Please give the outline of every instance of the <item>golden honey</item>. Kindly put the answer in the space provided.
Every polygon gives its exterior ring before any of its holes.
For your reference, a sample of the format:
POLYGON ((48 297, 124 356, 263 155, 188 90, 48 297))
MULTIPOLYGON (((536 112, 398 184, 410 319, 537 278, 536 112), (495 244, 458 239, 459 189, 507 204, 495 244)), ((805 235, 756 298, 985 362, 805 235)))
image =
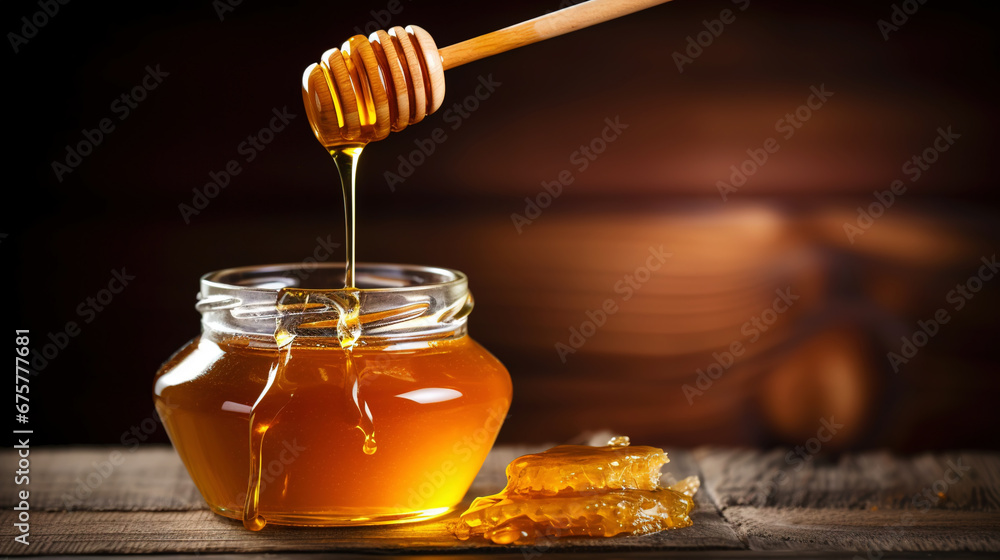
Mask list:
POLYGON ((574 446, 558 446, 541 453, 522 456, 511 462, 507 469, 507 487, 498 494, 477 498, 450 528, 463 541, 477 535, 499 544, 530 543, 540 538, 577 536, 608 537, 623 534, 644 534, 692 525, 689 514, 694 505, 693 496, 701 485, 695 475, 667 488, 660 487, 660 468, 669 460, 661 449, 643 446, 629 447, 628 437, 614 438, 606 447, 574 446))
MULTIPOLYGON (((460 502, 491 447, 511 402, 511 381, 504 366, 467 335, 465 322, 472 306, 463 274, 443 269, 389 265, 360 265, 358 297, 358 335, 349 351, 341 346, 339 311, 321 303, 344 293, 272 287, 276 282, 295 283, 291 267, 235 269, 207 275, 202 284, 203 333, 170 358, 155 377, 154 396, 157 410, 184 464, 209 506, 221 515, 260 524, 335 525, 389 523, 416 520, 443 514, 460 502)), ((333 282, 323 276, 343 278, 343 265, 324 266, 316 282, 333 282)))

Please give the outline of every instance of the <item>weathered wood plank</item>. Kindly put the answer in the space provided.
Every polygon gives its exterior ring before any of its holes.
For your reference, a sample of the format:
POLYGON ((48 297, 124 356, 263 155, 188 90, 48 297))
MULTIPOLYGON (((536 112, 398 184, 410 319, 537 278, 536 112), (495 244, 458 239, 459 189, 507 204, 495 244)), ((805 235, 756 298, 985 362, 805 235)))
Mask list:
POLYGON ((883 551, 1000 551, 1000 512, 984 512, 929 510, 925 512, 901 510, 856 510, 836 508, 810 509, 755 508, 748 506, 735 506, 725 510, 724 515, 752 550, 766 551, 787 550, 795 551, 816 550, 832 550, 853 551, 863 558, 878 558, 883 551))
MULTIPOLYGON (((247 533, 239 523, 209 513, 174 452, 166 446, 147 446, 132 453, 122 448, 37 449, 32 452, 32 547, 25 548, 12 542, 14 496, 9 484, 0 489, 2 554, 205 553, 253 553, 287 551, 470 553, 518 550, 529 558, 546 551, 651 551, 655 550, 780 551, 999 551, 1000 547, 998 494, 1000 487, 1000 454, 970 452, 902 458, 879 452, 840 457, 836 462, 786 460, 786 451, 700 449, 695 452, 671 451, 665 477, 678 479, 695 473, 701 476, 704 490, 696 496, 695 527, 648 536, 607 539, 566 539, 526 549, 512 549, 481 541, 458 542, 445 528, 458 512, 441 519, 410 525, 322 529, 269 527, 260 533, 247 533)), ((504 467, 515 457, 540 448, 501 446, 494 449, 476 480, 465 503, 475 496, 497 492, 504 484, 504 467)), ((0 455, 13 460, 10 451, 0 455)))
POLYGON ((698 449, 694 454, 702 469, 707 492, 719 506, 722 515, 751 550, 832 550, 871 551, 1000 551, 1000 454, 977 452, 927 454, 903 459, 884 452, 842 456, 834 462, 818 457, 807 459, 788 450, 761 451, 725 449, 698 449))
MULTIPOLYGON (((217 516, 208 511, 174 452, 168 447, 149 446, 129 455, 80 504, 65 499, 66 487, 97 470, 113 450, 109 448, 69 449, 41 449, 32 452, 32 490, 31 547, 12 544, 13 530, 12 495, 7 487, 0 498, 7 511, 0 513, 0 554, 104 554, 222 552, 245 553, 288 551, 467 552, 512 550, 480 540, 458 541, 445 528, 461 509, 443 518, 422 523, 390 526, 338 528, 296 528, 268 527, 260 533, 249 533, 237 522, 217 516)), ((706 495, 698 493, 693 527, 640 537, 604 539, 565 539, 520 550, 530 557, 548 550, 679 550, 705 548, 737 550, 743 545, 706 495)), ((504 487, 504 469, 513 458, 539 448, 499 446, 494 449, 476 479, 463 506, 475 496, 493 493, 504 487)), ((674 479, 700 473, 690 452, 673 451, 666 470, 674 479)))
POLYGON ((719 522, 714 509, 699 508, 694 515, 695 526, 688 528, 639 537, 619 537, 607 539, 565 539, 542 543, 524 549, 496 545, 480 539, 458 542, 445 527, 457 514, 422 523, 374 527, 308 528, 267 527, 259 533, 247 532, 240 523, 220 517, 206 510, 163 512, 40 512, 32 516, 31 545, 27 547, 12 543, 12 511, 0 513, 0 554, 126 554, 149 553, 317 551, 411 552, 458 552, 522 550, 539 554, 551 550, 624 550, 723 548, 737 549, 741 547, 728 526, 719 522))
MULTIPOLYGON (((581 549, 571 552, 572 560, 620 560, 627 557, 631 560, 662 560, 666 558, 673 560, 772 560, 777 559, 800 560, 843 560, 852 558, 852 553, 821 551, 794 551, 706 550, 672 550, 666 553, 662 550, 630 550, 626 556, 620 552, 581 549)), ((276 557, 298 560, 371 560, 378 557, 369 553, 359 552, 282 552, 279 556, 272 553, 214 553, 197 555, 200 560, 272 560, 276 557)), ((509 551, 499 551, 437 554, 430 553, 392 554, 390 558, 421 560, 528 560, 541 558, 541 555, 533 556, 531 551, 514 549, 509 551)), ((926 560, 930 558, 945 560, 996 560, 996 553, 954 552, 886 552, 880 560, 926 560)), ((156 560, 187 560, 192 555, 165 554, 156 556, 156 560)), ((73 558, 92 560, 105 559, 103 555, 78 555, 73 558)), ((122 555, 117 558, 138 558, 138 555, 122 555)))
POLYGON ((842 456, 833 462, 819 456, 805 461, 792 450, 782 449, 765 452, 742 449, 697 449, 694 454, 705 476, 705 486, 723 510, 731 506, 761 506, 781 508, 912 509, 923 510, 929 508, 972 511, 1000 511, 1000 454, 983 452, 962 452, 939 454, 924 454, 907 458, 876 452, 842 456))
MULTIPOLYGON (((34 511, 89 511, 196 510, 206 508, 205 504, 176 453, 170 446, 148 445, 131 451, 125 447, 36 448, 31 451, 31 506, 34 511)), ((0 487, 0 506, 8 509, 16 503, 15 489, 11 484, 0 487)), ((3 453, 3 461, 10 460, 10 454, 3 453)))
MULTIPOLYGON (((842 552, 818 551, 794 551, 706 550, 673 550, 666 554, 661 550, 630 550, 627 556, 630 560, 663 560, 666 556, 671 560, 772 560, 776 559, 801 560, 844 560, 853 556, 842 552)), ((478 553, 418 554, 391 555, 391 558, 422 560, 530 560, 541 556, 533 556, 530 551, 513 550, 502 552, 478 553)), ((955 552, 886 552, 880 560, 926 560, 930 558, 945 560, 996 560, 996 553, 955 552)), ((294 553, 282 552, 279 557, 297 560, 372 560, 373 554, 351 552, 302 552, 294 553)), ((274 560, 275 554, 239 553, 199 554, 199 560, 274 560)), ((626 556, 617 551, 574 550, 571 555, 574 560, 620 560, 626 556)), ((157 560, 187 560, 191 555, 157 555, 157 560)), ((92 560, 102 559, 106 556, 83 555, 74 557, 92 560)), ((125 555, 118 558, 136 558, 132 555, 125 555)))

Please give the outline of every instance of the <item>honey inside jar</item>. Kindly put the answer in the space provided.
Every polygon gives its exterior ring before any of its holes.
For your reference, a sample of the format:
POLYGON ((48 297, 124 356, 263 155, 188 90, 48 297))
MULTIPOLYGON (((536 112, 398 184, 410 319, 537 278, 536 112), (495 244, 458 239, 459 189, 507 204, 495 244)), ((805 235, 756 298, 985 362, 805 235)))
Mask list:
MULTIPOLYGON (((263 433, 258 456, 260 478, 257 514, 268 522, 299 525, 348 525, 410 521, 442 514, 460 502, 491 447, 510 404, 511 384, 505 367, 466 334, 465 320, 472 306, 463 275, 454 271, 413 267, 391 277, 381 274, 382 285, 399 286, 361 291, 363 334, 346 353, 335 335, 337 320, 320 312, 296 327, 295 349, 283 358, 274 340, 274 321, 283 314, 273 299, 276 289, 259 289, 275 282, 274 271, 261 271, 248 281, 244 272, 223 271, 208 277, 233 276, 234 286, 203 280, 202 300, 203 332, 164 364, 155 380, 155 404, 173 443, 204 498, 216 513, 242 520, 250 475, 248 436, 253 408, 266 392, 274 407, 267 423, 253 426, 263 433), (370 434, 359 428, 359 412, 367 418, 369 429, 377 435, 377 450, 365 447, 370 434)), ((370 283, 378 276, 359 265, 359 284, 370 283)), ((325 270, 343 275, 342 265, 332 264, 325 270)), ((280 282, 293 282, 295 275, 279 273, 280 282)))

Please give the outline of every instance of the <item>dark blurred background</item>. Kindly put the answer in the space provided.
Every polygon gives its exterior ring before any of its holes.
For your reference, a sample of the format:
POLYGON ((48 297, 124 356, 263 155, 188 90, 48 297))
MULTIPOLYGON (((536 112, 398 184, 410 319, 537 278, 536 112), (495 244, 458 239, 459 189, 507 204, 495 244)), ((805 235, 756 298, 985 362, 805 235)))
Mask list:
MULTIPOLYGON (((366 149, 360 168, 359 259, 452 267, 468 272, 477 303, 470 332, 510 368, 516 393, 501 441, 564 441, 588 430, 610 429, 662 445, 802 445, 829 419, 843 426, 826 448, 998 448, 995 411, 1000 391, 996 357, 1000 280, 986 280, 1000 234, 996 203, 997 8, 983 2, 676 2, 447 72, 446 105, 427 120, 366 149), (744 181, 730 176, 771 137, 779 148, 744 181), (610 298, 618 310, 592 332, 584 323, 610 298), (658 247, 673 255, 648 276, 641 270, 658 247), (562 174, 573 179, 553 201, 540 193, 562 174), (573 344, 572 327, 593 334, 561 357, 556 343, 573 344), (625 124, 613 142, 599 142, 607 119, 625 124), (891 205, 878 202, 898 179, 891 205), (722 199, 719 183, 740 183, 722 199), (526 197, 548 207, 526 210, 526 197), (929 323, 942 308, 948 323, 929 323), (429 142, 438 127, 448 140, 429 142), (793 302, 775 304, 777 289, 793 302), (909 351, 901 338, 924 344, 909 351)), ((36 443, 113 443, 152 413, 151 380, 160 363, 199 331, 194 299, 200 274, 232 266, 300 261, 314 254, 318 238, 343 243, 342 203, 329 158, 309 131, 299 92, 302 69, 361 28, 418 24, 444 46, 562 7, 558 2, 244 2, 68 3, 43 19, 39 2, 4 2, 8 174, 0 249, 12 307, 10 326, 31 329, 33 354, 46 358, 30 382, 36 443), (242 170, 187 223, 179 208, 235 158, 242 170), (240 146, 284 107, 296 117, 250 160, 240 146), (53 169, 104 120, 114 126, 71 171, 53 169), (85 309, 121 268, 135 278, 96 313, 85 309), (115 100, 142 83, 150 68, 161 74, 133 108, 115 100), (45 22, 32 33, 21 17, 45 22)))

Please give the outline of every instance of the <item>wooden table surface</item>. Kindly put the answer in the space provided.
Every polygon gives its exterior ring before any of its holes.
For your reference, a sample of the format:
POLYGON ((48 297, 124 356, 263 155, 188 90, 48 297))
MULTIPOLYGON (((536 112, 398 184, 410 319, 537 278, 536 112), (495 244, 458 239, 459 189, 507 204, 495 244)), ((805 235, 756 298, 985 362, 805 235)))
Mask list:
MULTIPOLYGON (((0 555, 105 554, 245 554, 298 552, 304 557, 332 551, 351 558, 365 553, 466 555, 516 553, 516 557, 530 560, 550 552, 571 552, 592 556, 658 556, 669 550, 676 557, 855 557, 865 558, 938 556, 961 557, 997 557, 1000 552, 1000 453, 958 452, 900 457, 879 451, 805 462, 783 450, 704 449, 667 451, 672 461, 663 468, 667 478, 699 474, 704 485, 696 497, 693 527, 639 537, 559 540, 521 548, 496 545, 481 540, 457 541, 444 527, 457 513, 436 520, 408 525, 341 528, 288 528, 269 526, 259 533, 248 532, 237 522, 210 513, 171 447, 149 445, 130 451, 123 447, 37 448, 30 452, 30 546, 15 542, 15 487, 8 480, 0 492, 0 555), (117 452, 124 460, 109 473, 95 468, 117 452)), ((504 485, 504 466, 516 456, 539 448, 500 446, 494 449, 466 498, 495 492, 504 485)), ((13 451, 0 453, 5 465, 17 464, 13 451)))

